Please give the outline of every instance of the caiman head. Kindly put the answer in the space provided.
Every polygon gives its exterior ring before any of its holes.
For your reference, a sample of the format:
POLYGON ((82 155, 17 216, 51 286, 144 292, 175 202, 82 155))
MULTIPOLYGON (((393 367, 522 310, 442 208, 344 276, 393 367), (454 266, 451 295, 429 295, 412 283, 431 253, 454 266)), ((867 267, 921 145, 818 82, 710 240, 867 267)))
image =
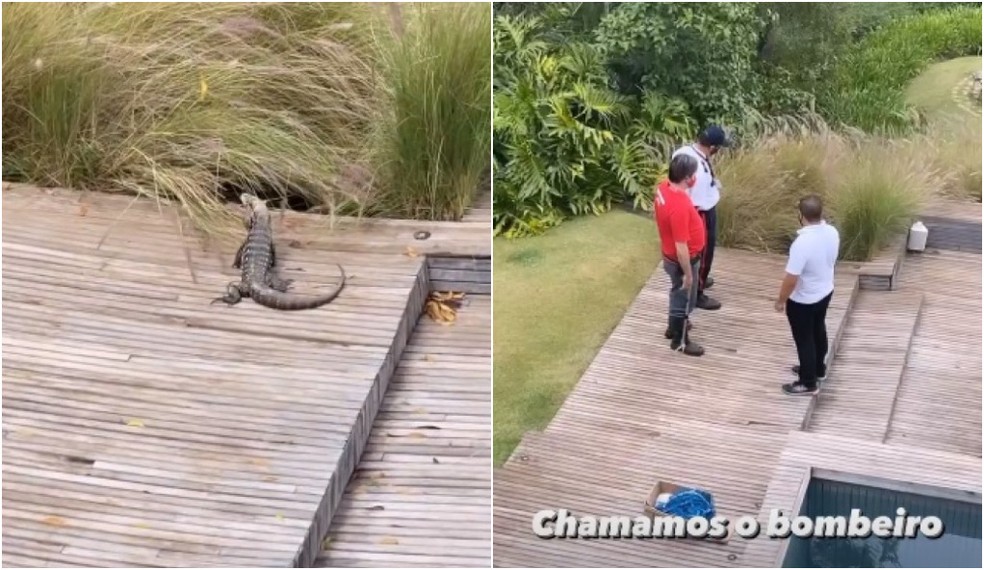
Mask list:
POLYGON ((258 221, 265 221, 269 220, 269 212, 266 205, 266 201, 251 193, 241 193, 240 198, 241 202, 246 206, 245 219, 246 225, 250 228, 258 221))

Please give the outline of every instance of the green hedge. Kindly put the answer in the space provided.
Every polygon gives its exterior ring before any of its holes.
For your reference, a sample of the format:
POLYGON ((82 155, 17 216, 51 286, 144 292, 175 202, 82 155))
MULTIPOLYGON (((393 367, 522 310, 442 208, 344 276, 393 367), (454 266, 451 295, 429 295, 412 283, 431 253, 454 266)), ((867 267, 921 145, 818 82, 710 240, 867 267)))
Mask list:
POLYGON ((919 118, 915 110, 904 101, 904 86, 935 60, 981 54, 981 8, 963 8, 929 12, 901 19, 869 35, 849 54, 840 61, 834 71, 826 89, 820 93, 820 104, 826 117, 831 121, 861 128, 867 131, 891 130, 904 130, 918 123, 919 118))

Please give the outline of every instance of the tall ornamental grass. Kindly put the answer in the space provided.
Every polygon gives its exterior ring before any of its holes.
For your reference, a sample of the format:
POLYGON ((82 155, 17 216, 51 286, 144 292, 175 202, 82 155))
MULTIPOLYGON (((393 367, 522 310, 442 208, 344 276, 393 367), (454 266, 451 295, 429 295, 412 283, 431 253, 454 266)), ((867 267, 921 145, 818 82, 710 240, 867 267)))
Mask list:
MULTIPOLYGON (((378 127, 391 121, 394 89, 385 82, 410 61, 391 57, 404 46, 402 40, 386 40, 389 25, 384 6, 354 3, 198 3, 176 4, 151 3, 47 4, 12 3, 3 5, 3 179, 87 189, 129 192, 178 199, 200 226, 210 231, 224 226, 223 200, 242 189, 298 202, 331 213, 394 213, 385 198, 395 192, 389 166, 376 160, 381 156, 400 159, 407 168, 428 168, 434 179, 443 181, 456 172, 418 165, 433 158, 424 151, 460 140, 461 123, 475 121, 456 101, 443 99, 443 122, 417 131, 419 150, 390 143, 378 127)), ((414 46, 421 60, 432 58, 447 62, 447 68, 418 67, 401 71, 409 77, 418 72, 439 88, 460 88, 457 73, 475 59, 425 35, 414 46)), ((454 8, 446 6, 407 22, 407 37, 414 37, 454 8)), ((429 195, 428 191, 402 183, 398 190, 429 195)))
POLYGON ((938 144, 928 138, 893 140, 854 133, 839 133, 825 128, 810 132, 772 132, 723 158, 719 170, 723 190, 719 213, 719 238, 722 245, 768 252, 786 252, 799 227, 797 216, 798 199, 810 193, 823 196, 827 217, 841 230, 841 259, 860 261, 869 260, 895 236, 904 231, 927 197, 936 192, 951 179, 949 173, 938 165, 938 144))
POLYGON ((393 8, 392 15, 396 36, 382 41, 383 55, 381 68, 384 78, 383 111, 375 134, 376 148, 375 161, 379 164, 384 191, 379 198, 383 209, 407 217, 445 220, 459 218, 467 207, 489 161, 490 143, 490 104, 491 17, 488 5, 464 3, 455 5, 403 5, 393 8))

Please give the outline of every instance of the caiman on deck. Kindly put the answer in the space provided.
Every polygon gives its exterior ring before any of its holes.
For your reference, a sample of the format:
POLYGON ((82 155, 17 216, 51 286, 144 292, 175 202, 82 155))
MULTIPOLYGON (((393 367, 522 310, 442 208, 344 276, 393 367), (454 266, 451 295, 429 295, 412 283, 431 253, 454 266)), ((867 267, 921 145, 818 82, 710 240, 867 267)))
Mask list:
POLYGON ((238 303, 243 297, 250 297, 260 305, 279 310, 300 310, 316 308, 334 300, 344 287, 346 279, 344 269, 338 264, 342 279, 335 290, 326 295, 315 297, 302 296, 286 293, 292 281, 279 278, 273 270, 276 263, 276 256, 269 211, 264 200, 245 192, 240 199, 247 208, 245 220, 248 230, 247 238, 237 252, 233 267, 242 269, 242 281, 229 283, 226 294, 212 302, 222 301, 230 305, 238 303))

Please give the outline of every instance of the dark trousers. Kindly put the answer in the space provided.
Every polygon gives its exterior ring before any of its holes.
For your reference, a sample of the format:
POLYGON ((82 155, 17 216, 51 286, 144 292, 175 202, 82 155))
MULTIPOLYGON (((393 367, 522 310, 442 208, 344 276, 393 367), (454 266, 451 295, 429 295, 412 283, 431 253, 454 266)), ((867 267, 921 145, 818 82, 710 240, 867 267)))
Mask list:
POLYGON ((698 289, 699 295, 703 295, 706 281, 709 275, 714 255, 717 232, 716 206, 708 210, 698 210, 700 216, 704 223, 706 231, 706 244, 701 256, 701 265, 698 282, 698 289))
POLYGON ((797 349, 799 361, 799 378, 800 382, 810 387, 816 386, 818 376, 826 375, 825 362, 828 350, 828 341, 825 324, 826 315, 833 293, 818 302, 813 304, 803 304, 787 299, 785 310, 795 344, 797 349))

